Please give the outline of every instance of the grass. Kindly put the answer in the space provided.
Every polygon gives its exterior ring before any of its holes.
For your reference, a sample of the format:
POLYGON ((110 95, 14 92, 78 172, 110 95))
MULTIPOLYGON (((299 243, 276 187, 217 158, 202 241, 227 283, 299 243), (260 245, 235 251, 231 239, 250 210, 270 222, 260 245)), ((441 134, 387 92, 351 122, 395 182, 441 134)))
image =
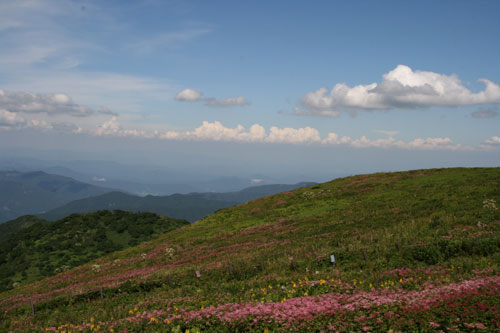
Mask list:
POLYGON ((8 330, 36 330, 48 328, 61 331, 67 330, 63 325, 73 325, 73 330, 98 330, 197 331, 290 331, 332 330, 347 331, 379 330, 410 331, 431 331, 449 328, 459 330, 481 329, 483 324, 489 330, 499 329, 497 292, 500 282, 498 278, 500 259, 500 211, 494 208, 500 204, 500 168, 453 168, 364 175, 345 178, 263 198, 239 206, 221 210, 195 223, 167 233, 152 241, 107 256, 40 282, 0 294, 0 306, 3 310, 3 329, 8 330), (484 308, 468 311, 468 304, 480 304, 484 308), (35 302, 36 316, 31 315, 30 300, 35 302), (289 314, 290 320, 276 317, 276 313, 289 314), (330 254, 335 254, 336 269, 330 263, 330 254), (414 308, 416 303, 428 304, 426 309, 414 308), (99 287, 103 287, 104 297, 100 298, 99 287), (371 299, 366 305, 361 299, 371 299), (195 271, 202 273, 198 279, 195 271))

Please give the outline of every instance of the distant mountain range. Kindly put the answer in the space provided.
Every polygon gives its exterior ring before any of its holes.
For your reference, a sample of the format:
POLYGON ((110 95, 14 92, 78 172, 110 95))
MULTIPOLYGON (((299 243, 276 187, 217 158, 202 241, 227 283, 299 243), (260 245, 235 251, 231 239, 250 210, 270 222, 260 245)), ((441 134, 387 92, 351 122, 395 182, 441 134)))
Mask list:
MULTIPOLYGON (((270 175, 257 172, 240 174, 236 175, 220 171, 215 173, 197 169, 183 167, 137 164, 126 164, 108 161, 83 159, 75 160, 59 160, 56 155, 68 155, 69 152, 44 152, 43 159, 34 152, 29 153, 34 157, 23 157, 7 152, 0 157, 0 170, 16 170, 22 172, 44 171, 49 174, 54 174, 69 177, 75 180, 101 187, 112 188, 116 190, 142 196, 150 194, 155 195, 187 194, 193 192, 234 192, 252 186, 274 184, 292 184, 305 179, 305 175, 270 175)), ((330 174, 322 176, 316 175, 313 181, 326 180, 345 175, 341 174, 330 174)))
POLYGON ((176 194, 168 196, 150 196, 142 197, 115 191, 102 195, 73 201, 55 209, 51 210, 44 214, 37 215, 46 220, 54 221, 74 213, 86 213, 101 210, 123 210, 131 212, 149 212, 164 216, 175 218, 182 218, 187 220, 193 222, 219 209, 229 207, 238 204, 237 202, 224 201, 204 199, 186 195, 176 194))
POLYGON ((55 208, 75 200, 103 194, 112 190, 111 189, 92 185, 77 181, 71 178, 57 175, 49 174, 40 171, 23 173, 15 171, 0 171, 0 223, 6 221, 28 214, 38 214, 55 208))
POLYGON ((50 221, 54 221, 74 213, 86 213, 101 210, 121 210, 133 212, 151 212, 163 216, 185 219, 192 223, 217 210, 253 200, 261 197, 310 185, 315 183, 299 183, 292 185, 275 184, 249 187, 239 191, 221 193, 217 192, 196 192, 188 194, 176 194, 164 196, 158 196, 148 195, 143 197, 122 192, 77 181, 71 178, 42 172, 27 172, 8 171, 0 173, 0 223, 26 215, 35 215, 50 221))
POLYGON ((173 218, 181 218, 193 222, 202 218, 220 209, 225 208, 256 199, 265 196, 295 189, 313 184, 315 183, 298 183, 293 185, 285 185, 281 184, 273 185, 264 185, 247 188, 240 191, 223 193, 203 193, 177 194, 166 196, 154 196, 150 195, 143 197, 127 194, 120 192, 111 192, 98 196, 73 201, 39 216, 47 220, 56 220, 73 213, 82 213, 91 212, 99 210, 124 210, 134 212, 142 212, 146 211, 173 218))

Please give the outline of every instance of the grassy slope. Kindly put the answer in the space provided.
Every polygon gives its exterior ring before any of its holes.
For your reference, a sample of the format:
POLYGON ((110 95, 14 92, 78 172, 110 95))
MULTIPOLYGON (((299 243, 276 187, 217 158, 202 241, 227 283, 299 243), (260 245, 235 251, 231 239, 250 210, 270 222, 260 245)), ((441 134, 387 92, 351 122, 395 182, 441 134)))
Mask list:
MULTIPOLYGON (((15 285, 33 282, 77 266, 114 251, 123 249, 153 239, 159 235, 189 223, 185 220, 172 219, 149 213, 134 213, 119 211, 100 211, 95 213, 83 214, 74 214, 53 223, 41 222, 35 223, 9 235, 0 242, 0 290, 4 291, 15 285)), ((33 221, 28 218, 27 222, 23 219, 17 219, 18 224, 22 226, 33 221)))
MULTIPOLYGON (((149 327, 152 323, 151 316, 166 320, 161 329, 170 330, 172 324, 186 329, 195 324, 176 320, 174 316, 212 305, 230 303, 262 302, 266 305, 305 301, 312 295, 337 292, 341 295, 383 290, 396 292, 425 290, 424 281, 432 281, 434 288, 478 276, 498 276, 500 257, 500 211, 485 206, 489 200, 500 204, 500 168, 477 169, 441 169, 355 176, 268 197, 239 206, 222 210, 196 223, 170 232, 150 242, 111 255, 39 283, 0 294, 0 305, 6 312, 6 327, 22 329, 69 323, 89 328, 92 320, 100 320, 103 327, 149 327), (38 313, 35 319, 30 317, 29 298, 37 304, 38 313), (69 292, 82 295, 69 306, 67 296, 69 292), (333 270, 328 262, 331 253, 336 255, 337 269, 333 270), (97 290, 100 286, 104 287, 106 297, 100 301, 97 290), (176 249, 173 258, 166 254, 165 248, 176 249), (96 272, 89 268, 96 263, 101 268, 96 272), (198 280, 193 273, 196 269, 202 273, 198 280)), ((248 331, 253 325, 247 321, 234 326, 212 321, 206 328, 248 331)), ((305 316, 306 330, 337 324, 334 316, 315 321, 305 316)), ((267 327, 288 330, 287 326, 271 321, 257 322, 257 330, 267 327)), ((489 311, 480 313, 489 321, 488 325, 498 325, 498 319, 491 321, 489 311)), ((387 329, 397 324, 386 317, 382 324, 387 329)), ((407 316, 418 311, 394 307, 407 316)), ((448 316, 439 311, 435 320, 447 321, 448 316)), ((357 316, 347 317, 354 326, 357 316)), ((197 322, 200 328, 205 322, 197 322)))

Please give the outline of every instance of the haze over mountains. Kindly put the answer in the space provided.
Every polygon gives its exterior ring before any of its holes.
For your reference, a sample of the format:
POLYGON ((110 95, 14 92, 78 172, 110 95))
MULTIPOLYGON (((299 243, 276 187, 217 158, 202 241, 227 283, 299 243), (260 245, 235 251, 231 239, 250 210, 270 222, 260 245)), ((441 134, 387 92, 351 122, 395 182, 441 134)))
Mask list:
POLYGON ((108 188, 95 186, 77 181, 71 178, 57 175, 51 175, 41 171, 24 173, 13 171, 0 171, 0 222, 10 220, 22 215, 41 213, 52 209, 74 200, 103 194, 112 190, 108 188))
POLYGON ((193 167, 181 167, 175 164, 175 158, 167 166, 149 165, 145 162, 124 163, 106 160, 97 156, 86 159, 84 155, 67 157, 67 152, 50 151, 45 154, 24 155, 26 154, 15 155, 11 151, 0 157, 0 170, 14 170, 25 172, 43 171, 47 173, 70 177, 76 180, 90 184, 122 191, 142 196, 150 194, 155 195, 186 194, 194 192, 234 192, 251 186, 275 184, 293 184, 305 181, 319 182, 349 175, 348 173, 334 172, 324 175, 316 175, 312 178, 299 173, 281 172, 277 173, 240 171, 229 172, 225 170, 213 171, 204 170, 198 161, 193 162, 193 167), (66 158, 57 158, 57 156, 66 156, 66 158))
POLYGON ((256 186, 233 192, 221 193, 214 192, 206 193, 176 194, 165 196, 156 196, 148 195, 143 197, 81 182, 71 178, 47 173, 41 171, 31 172, 5 171, 0 173, 0 223, 28 214, 38 215, 47 220, 57 220, 73 213, 84 213, 102 210, 123 210, 137 212, 150 212, 174 218, 181 218, 193 222, 219 209, 246 202, 264 196, 280 192, 287 191, 312 184, 313 183, 298 183, 294 185, 268 185, 256 186))

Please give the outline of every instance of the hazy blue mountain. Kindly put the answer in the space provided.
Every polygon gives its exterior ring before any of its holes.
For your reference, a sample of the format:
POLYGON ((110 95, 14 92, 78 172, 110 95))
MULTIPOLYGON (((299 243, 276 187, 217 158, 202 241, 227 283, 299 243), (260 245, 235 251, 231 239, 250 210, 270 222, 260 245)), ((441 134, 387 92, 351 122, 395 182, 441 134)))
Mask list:
POLYGON ((290 185, 286 184, 276 184, 255 186, 249 187, 239 191, 231 192, 219 193, 215 192, 195 193, 190 193, 189 195, 199 198, 214 200, 229 201, 233 202, 244 203, 262 197, 282 192, 290 191, 298 188, 313 185, 317 183, 311 182, 302 182, 300 183, 290 185))
POLYGON ((237 204, 237 202, 223 201, 200 198, 188 195, 176 194, 168 196, 153 196, 149 195, 144 197, 137 196, 115 191, 97 196, 73 201, 39 216, 45 219, 53 221, 64 217, 74 213, 84 213, 93 212, 101 210, 122 210, 132 212, 149 212, 168 217, 175 218, 185 219, 191 222, 195 221, 219 209, 229 207, 237 204))
POLYGON ((32 214, 39 214, 60 206, 71 201, 98 195, 111 191, 111 189, 97 186, 77 181, 71 178, 47 173, 39 171, 34 172, 0 171, 0 222, 8 221, 23 215, 32 214))
MULTIPOLYGON (((306 175, 281 173, 278 175, 259 172, 247 172, 241 171, 236 175, 226 170, 208 170, 198 167, 194 162, 192 167, 180 167, 175 165, 175 159, 164 165, 128 164, 96 159, 83 155, 78 157, 74 156, 74 160, 60 160, 57 156, 73 156, 69 151, 51 151, 37 152, 33 151, 21 153, 8 151, 0 157, 0 170, 16 170, 25 172, 42 171, 72 178, 81 182, 139 195, 168 195, 177 193, 186 194, 193 192, 235 192, 251 186, 275 184, 292 184, 308 178, 306 175)), ((322 176, 316 173, 312 181, 319 182, 346 175, 345 174, 330 173, 322 176)))
POLYGON ((122 210, 134 212, 150 212, 174 218, 181 218, 193 222, 219 209, 228 207, 256 199, 261 197, 302 187, 311 185, 316 183, 299 183, 292 185, 285 185, 281 184, 256 186, 247 188, 240 191, 223 193, 216 193, 216 192, 204 193, 176 194, 167 196, 154 196, 150 195, 143 197, 124 193, 116 191, 107 193, 99 196, 73 201, 39 216, 45 219, 53 221, 74 213, 83 213, 92 212, 100 210, 122 210))

